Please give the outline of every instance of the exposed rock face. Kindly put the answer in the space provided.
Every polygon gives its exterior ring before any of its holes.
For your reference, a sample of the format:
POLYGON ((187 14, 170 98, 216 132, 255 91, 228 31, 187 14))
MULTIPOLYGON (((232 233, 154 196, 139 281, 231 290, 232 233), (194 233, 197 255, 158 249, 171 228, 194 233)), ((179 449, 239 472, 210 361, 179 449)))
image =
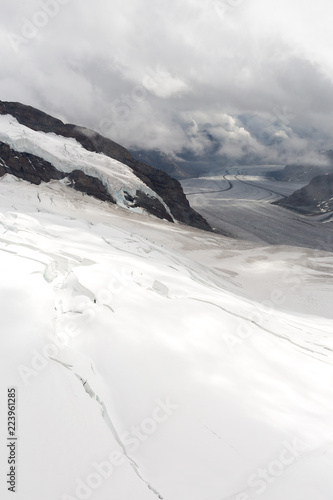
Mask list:
MULTIPOLYGON (((48 133, 52 133, 76 139, 83 147, 90 151, 104 154, 123 163, 132 169, 135 175, 162 198, 169 208, 173 217, 179 221, 194 227, 210 231, 211 228, 205 219, 191 208, 179 182, 171 177, 167 174, 151 166, 134 159, 126 149, 113 141, 102 136, 96 132, 88 129, 70 124, 65 124, 60 120, 32 107, 12 102, 4 102, 0 101, 0 114, 9 114, 16 118, 18 122, 36 131, 40 131, 48 133)), ((160 213, 160 208, 157 202, 153 209, 156 213, 160 213)), ((170 216, 162 218, 168 218, 170 221, 170 216)), ((152 214, 152 207, 150 211, 152 214)))
POLYGON ((6 144, 0 142, 0 177, 7 173, 28 181, 34 184, 38 185, 42 182, 48 182, 53 179, 62 179, 66 176, 64 173, 59 171, 50 163, 41 158, 28 153, 21 153, 14 151, 6 144))
POLYGON ((333 211, 333 174, 322 175, 317 176, 311 180, 309 184, 301 189, 296 191, 289 197, 274 202, 272 203, 298 212, 307 215, 317 215, 327 213, 333 211))
POLYGON ((157 217, 161 219, 165 219, 171 222, 173 222, 172 218, 167 212, 163 204, 156 198, 154 198, 143 192, 137 189, 135 197, 128 194, 126 195, 126 199, 130 202, 133 208, 140 207, 144 209, 148 212, 157 217))
POLYGON ((95 197, 103 201, 108 201, 112 203, 116 202, 108 192, 102 183, 99 179, 86 174, 80 170, 75 170, 68 174, 67 173, 67 177, 71 182, 70 186, 79 191, 95 197))
POLYGON ((201 228, 199 229, 211 230, 210 226, 201 215, 191 208, 189 203, 178 180, 172 178, 164 172, 155 168, 132 159, 130 166, 139 178, 162 198, 170 209, 173 217, 179 221, 191 226, 201 228))

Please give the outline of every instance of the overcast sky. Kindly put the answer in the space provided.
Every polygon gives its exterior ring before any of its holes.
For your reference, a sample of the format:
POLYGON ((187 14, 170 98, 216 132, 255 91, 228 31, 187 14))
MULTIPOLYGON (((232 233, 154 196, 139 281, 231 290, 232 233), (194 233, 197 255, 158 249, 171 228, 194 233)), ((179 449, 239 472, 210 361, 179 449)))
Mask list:
POLYGON ((236 158, 243 152, 261 155, 273 164, 299 160, 315 161, 315 152, 333 147, 333 41, 332 28, 333 4, 331 0, 169 0, 165 2, 153 0, 4 0, 1 5, 0 74, 0 99, 18 101, 38 107, 64 120, 91 127, 127 147, 159 148, 167 152, 178 152, 185 148, 203 156, 211 150, 236 158))

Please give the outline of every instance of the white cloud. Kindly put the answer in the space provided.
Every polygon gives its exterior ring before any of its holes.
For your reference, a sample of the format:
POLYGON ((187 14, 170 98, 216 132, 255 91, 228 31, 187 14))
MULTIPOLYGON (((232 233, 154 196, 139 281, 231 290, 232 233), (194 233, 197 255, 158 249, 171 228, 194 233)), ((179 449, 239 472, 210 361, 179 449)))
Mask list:
POLYGON ((332 41, 331 21, 333 6, 329 0, 318 0, 314 3, 256 0, 171 0, 166 4, 150 0, 97 0, 93 3, 89 0, 13 0, 3 5, 0 23, 0 53, 1 59, 0 99, 17 100, 39 107, 66 120, 98 129, 126 146, 158 147, 167 151, 178 151, 186 147, 198 154, 204 154, 220 141, 220 151, 235 155, 247 148, 254 148, 276 161, 333 146, 333 62, 330 52, 332 41), (15 49, 8 35, 22 37, 25 41, 15 49), (190 126, 190 119, 195 119, 196 127, 190 126))
POLYGON ((147 68, 146 73, 143 79, 142 83, 144 87, 158 97, 163 98, 168 98, 174 96, 180 96, 189 89, 185 82, 180 78, 176 76, 172 76, 169 72, 159 67, 155 69, 151 68, 147 68))

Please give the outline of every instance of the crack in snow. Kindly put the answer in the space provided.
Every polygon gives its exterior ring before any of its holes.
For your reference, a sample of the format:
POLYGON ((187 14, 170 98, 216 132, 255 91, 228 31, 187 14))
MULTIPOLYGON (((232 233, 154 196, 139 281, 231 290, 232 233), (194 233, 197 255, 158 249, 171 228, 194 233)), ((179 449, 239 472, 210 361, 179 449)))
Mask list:
MULTIPOLYGON (((324 354, 306 347, 295 342, 290 338, 272 331, 266 328, 255 321, 250 319, 245 316, 235 313, 219 305, 209 301, 207 301, 193 297, 187 297, 191 300, 204 303, 209 304, 233 316, 241 319, 250 323, 254 325, 263 331, 272 335, 281 340, 288 342, 297 348, 299 348, 298 350, 304 354, 308 355, 309 352, 316 355, 321 356, 328 356, 324 354)), ((326 361, 321 358, 314 358, 319 359, 324 362, 326 361)), ((307 341, 303 338, 304 342, 307 341)))
MULTIPOLYGON (((160 499, 158 500, 164 500, 164 497, 160 494, 158 490, 153 487, 141 474, 139 470, 139 465, 135 461, 128 453, 125 446, 122 441, 111 419, 106 407, 104 403, 94 391, 90 385, 87 379, 85 379, 77 373, 73 372, 75 376, 79 379, 82 384, 85 391, 92 399, 96 400, 99 405, 101 409, 102 417, 107 426, 111 432, 113 437, 122 450, 124 455, 127 459, 134 472, 141 481, 145 483, 150 490, 160 499)), ((48 357, 57 362, 66 368, 72 371, 73 365, 70 365, 50 356, 48 357)))

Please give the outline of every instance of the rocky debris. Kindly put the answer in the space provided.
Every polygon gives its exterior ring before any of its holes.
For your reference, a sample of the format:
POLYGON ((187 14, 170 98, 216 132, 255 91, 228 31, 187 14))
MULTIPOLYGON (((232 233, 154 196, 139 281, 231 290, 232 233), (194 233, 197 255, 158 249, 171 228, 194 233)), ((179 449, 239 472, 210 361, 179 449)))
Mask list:
POLYGON ((293 194, 286 198, 275 201, 272 203, 295 211, 302 214, 309 215, 316 215, 328 213, 333 211, 333 174, 327 174, 325 175, 320 175, 313 178, 309 184, 293 193, 293 194))
MULTIPOLYGON (((13 102, 6 102, 0 101, 0 114, 9 114, 16 118, 18 122, 36 131, 40 131, 48 133, 54 133, 66 137, 70 137, 75 139, 86 149, 93 152, 102 153, 121 162, 131 168, 134 173, 149 187, 160 196, 169 208, 172 215, 175 219, 191 226, 210 231, 212 230, 210 226, 203 217, 191 208, 179 182, 171 177, 166 173, 140 161, 134 159, 130 153, 123 147, 113 141, 102 136, 96 132, 86 128, 64 123, 60 120, 32 107, 13 102)), ((154 211, 159 212, 158 204, 155 203, 154 211)))

